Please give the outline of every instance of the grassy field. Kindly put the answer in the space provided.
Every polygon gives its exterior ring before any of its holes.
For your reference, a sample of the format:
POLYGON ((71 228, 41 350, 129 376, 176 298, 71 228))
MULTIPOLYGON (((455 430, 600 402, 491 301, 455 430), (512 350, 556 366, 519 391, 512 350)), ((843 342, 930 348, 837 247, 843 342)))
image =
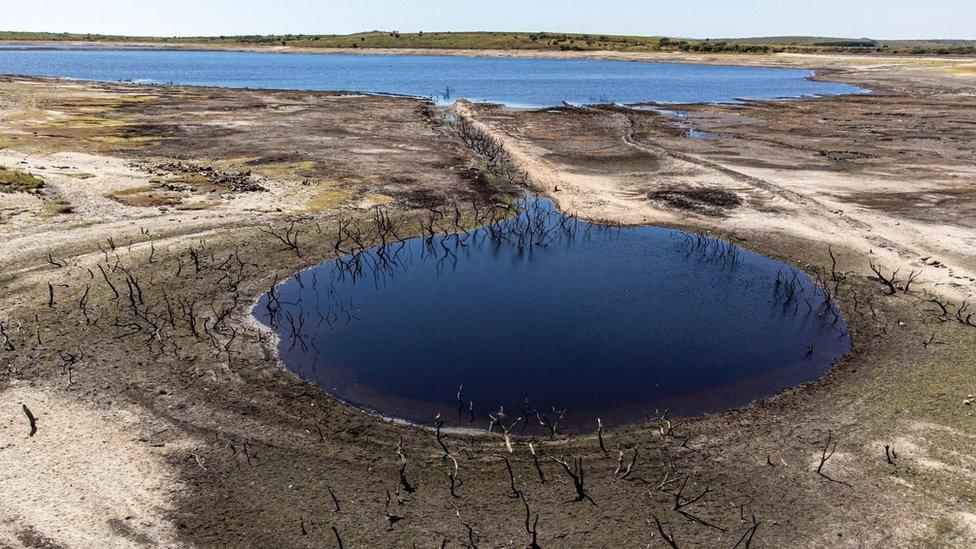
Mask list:
POLYGON ((366 48, 489 49, 560 51, 671 51, 753 53, 798 52, 858 52, 932 54, 976 54, 976 41, 952 40, 883 40, 818 37, 766 37, 731 39, 694 39, 586 34, 548 33, 460 32, 400 33, 396 31, 372 31, 347 35, 283 35, 196 37, 144 37, 62 33, 0 32, 0 40, 15 41, 83 41, 113 43, 131 42, 232 45, 254 45, 334 48, 366 48))

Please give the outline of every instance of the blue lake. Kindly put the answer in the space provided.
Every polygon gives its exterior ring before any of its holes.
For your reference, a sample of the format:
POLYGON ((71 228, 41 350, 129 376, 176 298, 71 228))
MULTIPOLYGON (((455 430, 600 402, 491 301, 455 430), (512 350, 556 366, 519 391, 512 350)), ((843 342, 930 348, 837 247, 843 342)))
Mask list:
POLYGON ((145 83, 166 83, 233 87, 372 92, 434 97, 439 103, 461 98, 525 107, 544 107, 569 102, 574 104, 659 102, 663 103, 732 102, 741 99, 772 99, 862 92, 852 85, 811 80, 812 71, 788 69, 614 61, 436 56, 308 54, 196 51, 32 48, 0 46, 0 73, 110 81, 128 80, 145 83))
POLYGON ((716 240, 658 227, 613 228, 567 219, 542 200, 524 202, 520 215, 472 232, 411 239, 323 263, 288 279, 260 299, 253 311, 259 320, 277 330, 281 358, 289 369, 342 399, 382 413, 429 424, 437 414, 454 424, 488 428, 488 414, 504 409, 506 426, 521 416, 533 432, 541 430, 538 414, 551 418, 566 410, 561 426, 567 430, 592 430, 598 417, 609 425, 626 424, 669 410, 672 415, 693 415, 738 406, 820 376, 850 347, 848 332, 834 305, 811 279, 789 266, 716 240))

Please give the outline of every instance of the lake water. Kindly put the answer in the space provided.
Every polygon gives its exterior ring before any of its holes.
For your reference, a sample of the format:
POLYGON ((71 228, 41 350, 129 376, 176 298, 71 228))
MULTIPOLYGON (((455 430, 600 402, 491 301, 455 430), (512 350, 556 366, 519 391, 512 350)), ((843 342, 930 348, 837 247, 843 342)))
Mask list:
POLYGON ((853 93, 863 90, 845 84, 813 81, 809 70, 589 60, 570 60, 436 56, 305 54, 142 50, 29 48, 10 46, 0 48, 0 73, 110 81, 128 80, 145 83, 167 83, 232 87, 357 91, 433 97, 442 104, 460 98, 526 107, 554 106, 566 101, 574 104, 659 102, 663 103, 732 102, 741 99, 769 99, 853 93))
POLYGON ((255 308, 255 315, 280 335, 280 356, 288 368, 344 400, 392 416, 430 424, 437 413, 454 424, 487 428, 488 414, 503 407, 507 424, 519 416, 528 418, 530 430, 540 431, 539 412, 554 418, 554 410, 567 410, 561 425, 569 430, 593 430, 597 416, 610 425, 639 421, 668 409, 672 415, 692 415, 735 407, 820 376, 849 348, 848 330, 833 305, 807 276, 782 263, 709 239, 659 227, 610 228, 564 218, 546 201, 528 201, 519 216, 460 236, 417 238, 320 264, 280 284, 273 297, 265 293, 255 308), (474 421, 468 411, 474 402, 474 421))

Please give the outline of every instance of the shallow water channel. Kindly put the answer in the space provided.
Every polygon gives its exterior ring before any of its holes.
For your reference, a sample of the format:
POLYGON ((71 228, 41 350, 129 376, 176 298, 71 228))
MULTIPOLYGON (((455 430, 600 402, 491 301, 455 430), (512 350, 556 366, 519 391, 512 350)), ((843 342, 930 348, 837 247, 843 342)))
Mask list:
POLYGON ((595 225, 561 215, 547 200, 525 200, 517 215, 473 231, 414 238, 324 262, 284 281, 257 302, 254 315, 280 335, 280 356, 286 367, 343 400, 386 415, 430 425, 438 413, 452 425, 487 428, 492 416, 504 409, 504 426, 522 416, 527 432, 539 432, 562 415, 558 431, 593 430, 599 416, 607 426, 640 421, 668 410, 671 415, 685 416, 729 409, 821 376, 850 346, 847 328, 833 304, 809 277, 789 266, 715 239, 654 226, 624 228, 595 225))

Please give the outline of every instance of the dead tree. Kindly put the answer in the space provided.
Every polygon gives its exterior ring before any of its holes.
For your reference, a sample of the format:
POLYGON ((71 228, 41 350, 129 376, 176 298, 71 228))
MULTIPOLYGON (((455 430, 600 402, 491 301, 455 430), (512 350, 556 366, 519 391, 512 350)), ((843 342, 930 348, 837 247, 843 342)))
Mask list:
POLYGON ((337 543, 338 549, 344 549, 344 547, 342 539, 335 525, 332 525, 331 528, 334 534, 337 543))
POLYGON ((450 493, 452 497, 457 498, 461 497, 456 494, 456 490, 463 482, 459 478, 459 468, 457 460, 455 459, 453 455, 448 455, 453 464, 453 469, 449 471, 448 475, 450 486, 450 493))
POLYGON ((525 509, 525 517, 524 524, 527 533, 531 535, 531 539, 530 543, 527 547, 527 549, 541 549, 541 547, 538 543, 538 534, 537 530, 539 518, 539 514, 536 514, 533 520, 532 514, 527 500, 523 492, 518 492, 525 509))
POLYGON ((629 463, 625 468, 623 465, 623 459, 624 453, 622 449, 618 451, 618 460, 617 467, 615 471, 615 475, 624 480, 629 480, 632 473, 633 473, 633 469, 636 464, 638 453, 638 448, 634 446, 632 455, 629 463))
POLYGON ((539 457, 532 443, 529 443, 529 447, 533 460, 534 465, 536 469, 539 480, 541 484, 546 484, 547 480, 542 468, 539 457))
POLYGON ((260 231, 270 235, 276 239, 284 245, 286 250, 292 251, 300 258, 302 258, 299 243, 300 230, 296 229, 294 220, 286 227, 284 227, 278 231, 270 227, 259 229, 260 231))
POLYGON ((509 453, 515 453, 511 441, 511 431, 522 422, 522 418, 520 417, 507 428, 499 423, 503 430, 503 435, 504 441, 506 448, 509 453))
POLYGON ((545 413, 538 411, 536 413, 539 424, 548 430, 549 432, 550 439, 554 438, 557 434, 558 425, 565 415, 567 410, 565 409, 559 410, 554 407, 552 409, 553 417, 551 418, 545 413))
POLYGON ((68 388, 74 384, 72 377, 73 366, 83 357, 82 351, 77 354, 69 353, 58 351, 58 354, 62 361, 61 367, 62 375, 66 375, 68 378, 68 388))
POLYGON ((15 347, 10 340, 6 332, 4 324, 0 321, 0 335, 3 339, 3 346, 6 351, 11 352, 15 351, 15 347))
POLYGON ((503 432, 504 443, 508 452, 515 453, 512 445, 510 436, 512 431, 522 422, 522 417, 518 417, 512 424, 507 427, 501 422, 505 417, 504 409, 499 407, 499 410, 490 414, 489 415, 489 424, 488 431, 490 434, 496 424, 502 428, 503 432))
POLYGON ((435 419, 436 422, 435 427, 435 436, 438 444, 443 451, 442 460, 450 457, 451 453, 444 441, 442 436, 441 429, 444 424, 444 420, 441 419, 440 414, 438 414, 435 419))
POLYGON ((518 499, 521 495, 521 491, 518 490, 515 483, 515 477, 510 461, 507 456, 503 456, 510 482, 510 490, 508 494, 507 494, 509 498, 514 499, 518 499))
POLYGON ((673 510, 688 519, 699 524, 715 529, 721 532, 725 533, 726 529, 702 519, 686 510, 685 508, 693 505, 699 502, 710 493, 710 489, 706 486, 704 490, 699 494, 690 498, 684 498, 683 493, 688 481, 686 476, 680 488, 674 495, 673 506, 673 510))
POLYGON ((461 516, 459 509, 456 509, 456 515, 460 523, 464 526, 467 531, 468 547, 472 549, 477 549, 476 536, 474 530, 467 522, 465 522, 461 516))
POLYGON ((577 495, 574 501, 579 502, 586 500, 595 506, 597 505, 590 495, 585 491, 585 476, 582 457, 577 457, 574 461, 574 465, 572 469, 567 462, 557 458, 553 459, 562 466, 567 475, 571 478, 577 495))
POLYGON ((832 251, 832 247, 828 245, 828 253, 830 257, 831 261, 831 277, 833 282, 835 283, 839 282, 839 277, 837 273, 837 262, 835 257, 832 251))
POLYGON ((100 271, 102 275, 104 280, 109 287, 112 291, 114 295, 112 300, 117 300, 121 297, 117 289, 108 277, 106 272, 99 263, 97 266, 100 271))
POLYGON ((416 489, 408 480, 406 476, 406 470, 407 460, 402 449, 402 436, 398 438, 396 452, 399 457, 399 485, 408 493, 413 493, 416 489))
POLYGON ((48 257, 48 263, 52 265, 56 268, 60 268, 64 267, 67 263, 68 262, 62 263, 54 260, 53 255, 50 251, 48 257))
POLYGON ((656 515, 652 515, 654 521, 656 525, 658 531, 662 538, 671 548, 676 549, 680 549, 674 537, 673 530, 670 534, 665 532, 664 528, 662 524, 656 515))
POLYGON ((600 449, 606 457, 609 457, 609 452, 606 447, 604 441, 604 431, 602 421, 600 418, 597 418, 598 430, 597 432, 598 436, 598 440, 600 449))
POLYGON ((916 281, 921 272, 917 272, 913 269, 910 273, 902 289, 905 294, 909 293, 911 284, 916 281))
POLYGON ((893 295, 898 292, 895 284, 897 272, 900 270, 896 269, 890 275, 885 276, 883 272, 884 267, 880 265, 876 266, 872 262, 868 262, 871 269, 875 274, 880 282, 886 287, 886 295, 893 295))
POLYGON ((457 410, 458 416, 458 421, 460 423, 463 412, 464 407, 462 397, 462 391, 463 385, 459 385, 457 391, 456 395, 456 399, 458 404, 457 410))
POLYGON ((87 304, 91 288, 91 284, 86 284, 85 289, 83 295, 79 301, 79 307, 85 319, 87 325, 91 325, 91 319, 88 312, 88 308, 87 304))
POLYGON ((972 327, 976 327, 972 320, 975 315, 976 317, 976 311, 970 312, 968 311, 969 305, 965 300, 957 310, 955 316, 957 321, 961 324, 972 327))
POLYGON ((29 437, 33 437, 38 431, 36 418, 26 404, 22 404, 23 411, 27 418, 29 422, 30 429, 29 433, 29 437))
POLYGON ((388 530, 392 531, 394 525, 398 522, 404 519, 404 517, 396 514, 391 511, 390 506, 392 500, 391 495, 389 490, 387 488, 385 502, 386 516, 388 524, 388 530))
POLYGON ((935 314, 937 311, 929 311, 934 314, 939 322, 944 323, 948 321, 948 314, 949 316, 948 306, 952 304, 948 300, 944 303, 937 298, 932 298, 928 301, 937 305, 941 309, 941 313, 935 314))
POLYGON ((756 519, 755 515, 752 515, 752 524, 743 534, 737 542, 731 549, 737 549, 741 546, 745 549, 750 549, 753 538, 760 524, 756 519))
POLYGON ((885 455, 887 463, 893 466, 896 466, 895 461, 897 454, 892 446, 885 444, 884 447, 885 451, 885 455))
POLYGON ((328 490, 334 505, 334 512, 339 515, 341 512, 339 501, 335 493, 331 487, 329 487, 328 490))
POLYGON ((840 481, 832 478, 822 471, 826 463, 833 455, 836 449, 836 443, 832 439, 832 432, 828 430, 828 434, 826 442, 821 454, 820 461, 816 471, 817 474, 829 481, 841 484, 851 488, 851 485, 844 481, 840 481))
POLYGON ((665 410, 659 417, 655 417, 649 418, 653 421, 660 421, 661 425, 659 431, 662 437, 667 437, 678 438, 674 431, 675 425, 667 418, 669 411, 665 410))

